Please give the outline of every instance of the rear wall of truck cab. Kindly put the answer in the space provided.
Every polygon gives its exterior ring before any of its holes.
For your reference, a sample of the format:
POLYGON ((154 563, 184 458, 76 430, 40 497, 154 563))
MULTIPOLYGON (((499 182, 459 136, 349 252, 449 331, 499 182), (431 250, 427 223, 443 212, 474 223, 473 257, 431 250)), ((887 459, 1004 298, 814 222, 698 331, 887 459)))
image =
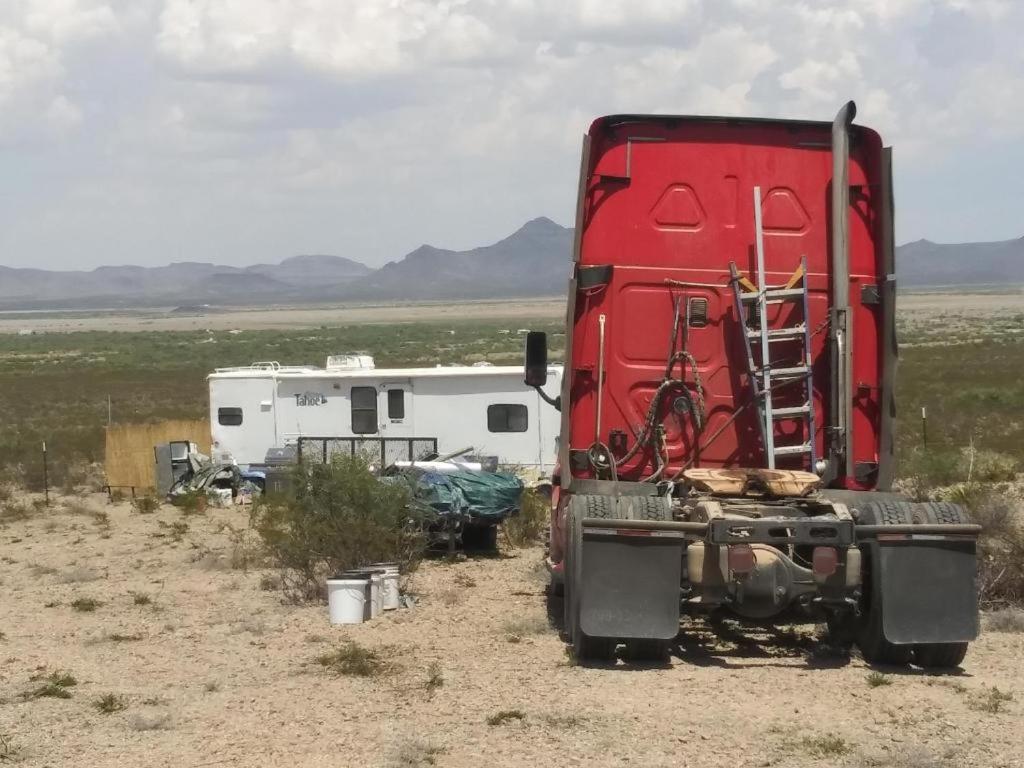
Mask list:
MULTIPOLYGON (((589 131, 589 157, 584 169, 578 267, 612 265, 610 282, 604 286, 578 289, 574 299, 568 422, 572 450, 585 450, 594 442, 599 315, 606 315, 605 381, 601 434, 606 443, 611 430, 623 430, 631 442, 644 420, 651 397, 664 376, 676 300, 705 299, 708 315, 703 327, 689 327, 687 347, 696 359, 707 405, 703 436, 715 433, 752 395, 746 372, 745 349, 730 282, 729 262, 735 262, 741 274, 756 282, 753 189, 761 189, 766 274, 769 285, 784 285, 806 257, 813 364, 817 454, 826 456, 830 382, 827 323, 831 288, 831 200, 832 160, 829 123, 717 118, 614 116, 596 120, 589 131), (665 280, 709 284, 699 288, 672 288, 665 280)), ((879 461, 880 395, 883 344, 880 306, 870 303, 871 289, 885 281, 881 222, 882 142, 875 132, 855 125, 850 129, 849 212, 850 307, 853 313, 853 461, 866 468, 879 461)), ((766 466, 754 407, 749 407, 698 458, 700 467, 766 466)), ((666 423, 670 469, 693 457, 697 438, 691 425, 666 423)), ((645 474, 652 470, 651 455, 642 453, 621 471, 645 474)), ((780 444, 798 442, 793 425, 780 422, 774 427, 780 444)), ((779 467, 799 468, 806 457, 780 459, 779 467)), ((768 312, 773 325, 788 308, 775 305, 768 312)), ((872 486, 870 476, 859 482, 844 477, 844 485, 872 486)))

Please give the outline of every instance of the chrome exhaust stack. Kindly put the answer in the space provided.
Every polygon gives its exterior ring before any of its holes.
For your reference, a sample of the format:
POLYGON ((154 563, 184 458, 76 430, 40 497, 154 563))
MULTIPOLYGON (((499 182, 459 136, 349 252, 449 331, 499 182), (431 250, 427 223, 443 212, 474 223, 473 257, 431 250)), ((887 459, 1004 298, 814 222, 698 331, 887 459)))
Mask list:
POLYGON ((850 100, 839 110, 833 122, 831 138, 833 165, 831 197, 831 245, 832 299, 830 314, 831 398, 830 404, 828 465, 823 473, 827 482, 841 475, 853 476, 852 437, 852 334, 853 326, 850 307, 849 219, 849 128, 856 116, 856 105, 850 100))

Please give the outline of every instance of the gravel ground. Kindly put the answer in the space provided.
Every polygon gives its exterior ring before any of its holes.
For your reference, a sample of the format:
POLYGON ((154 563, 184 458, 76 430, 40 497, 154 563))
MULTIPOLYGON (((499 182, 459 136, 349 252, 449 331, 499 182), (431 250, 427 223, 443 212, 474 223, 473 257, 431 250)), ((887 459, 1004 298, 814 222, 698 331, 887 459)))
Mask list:
POLYGON ((973 647, 958 675, 933 676, 914 669, 870 671, 859 658, 824 652, 814 626, 739 632, 734 625, 687 625, 669 666, 573 666, 548 616, 539 547, 456 563, 428 562, 406 582, 416 605, 353 628, 330 627, 325 607, 283 604, 268 570, 242 569, 248 553, 243 510, 220 510, 186 518, 170 507, 145 516, 95 495, 0 525, 0 764, 63 766, 503 766, 564 765, 597 766, 1023 766, 1022 721, 1024 634, 986 633, 973 647), (316 660, 350 640, 376 652, 389 668, 372 678, 334 675, 316 660), (64 688, 69 698, 33 696, 57 670, 68 671, 78 683, 64 688), (121 710, 103 714, 96 703, 105 695, 121 710))

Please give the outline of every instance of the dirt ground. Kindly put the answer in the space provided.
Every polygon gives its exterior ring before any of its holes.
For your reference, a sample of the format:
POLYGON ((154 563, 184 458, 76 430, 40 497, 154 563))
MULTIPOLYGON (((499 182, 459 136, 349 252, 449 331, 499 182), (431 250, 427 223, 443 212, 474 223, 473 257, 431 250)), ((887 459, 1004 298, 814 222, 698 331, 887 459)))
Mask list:
POLYGON ((256 330, 312 328, 333 325, 460 320, 557 318, 564 316, 564 300, 555 298, 403 304, 316 306, 312 307, 247 307, 181 312, 169 308, 164 310, 43 312, 35 313, 0 313, 0 333, 31 331, 35 333, 89 331, 126 331, 256 330))
POLYGON ((540 547, 455 563, 428 562, 407 581, 416 604, 361 626, 330 627, 325 605, 289 606, 268 586, 269 570, 246 569, 246 512, 222 509, 186 517, 170 506, 145 516, 99 495, 42 510, 0 528, 0 763, 40 766, 437 766, 853 766, 1024 766, 1021 725, 1024 708, 1024 634, 984 633, 958 675, 932 676, 913 669, 882 669, 877 677, 856 657, 822 651, 814 626, 738 634, 733 626, 688 625, 669 666, 573 666, 547 616, 540 547), (377 651, 393 668, 377 677, 334 676, 315 661, 347 639, 377 651), (59 669, 76 678, 67 698, 31 697, 59 669), (110 693, 126 708, 103 715, 95 702, 110 693), (71 607, 83 598, 100 601, 91 612, 71 607))

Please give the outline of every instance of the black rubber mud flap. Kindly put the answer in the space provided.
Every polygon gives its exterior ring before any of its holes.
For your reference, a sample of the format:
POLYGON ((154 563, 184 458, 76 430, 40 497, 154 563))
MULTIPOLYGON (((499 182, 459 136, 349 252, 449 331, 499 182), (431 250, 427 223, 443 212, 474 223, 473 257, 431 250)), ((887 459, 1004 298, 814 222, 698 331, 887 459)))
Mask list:
MULTIPOLYGON (((611 529, 588 529, 584 523, 581 543, 578 550, 580 561, 574 565, 580 577, 579 610, 579 627, 589 636, 623 639, 668 640, 674 639, 679 632, 681 568, 684 544, 683 536, 672 532, 631 532, 623 534, 611 529)), ((628 531, 628 522, 623 522, 624 529, 628 531)))
POLYGON ((875 598, 880 599, 882 612, 882 631, 885 639, 894 644, 950 643, 974 640, 979 632, 978 600, 976 582, 976 548, 974 539, 943 538, 915 535, 913 539, 881 540, 870 544, 875 564, 875 598))

